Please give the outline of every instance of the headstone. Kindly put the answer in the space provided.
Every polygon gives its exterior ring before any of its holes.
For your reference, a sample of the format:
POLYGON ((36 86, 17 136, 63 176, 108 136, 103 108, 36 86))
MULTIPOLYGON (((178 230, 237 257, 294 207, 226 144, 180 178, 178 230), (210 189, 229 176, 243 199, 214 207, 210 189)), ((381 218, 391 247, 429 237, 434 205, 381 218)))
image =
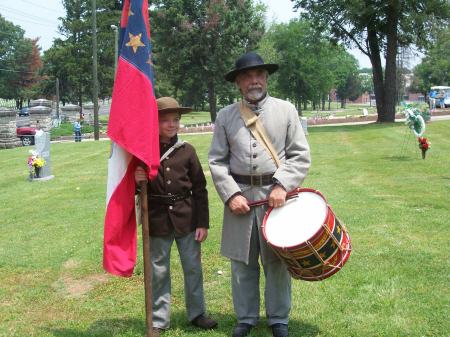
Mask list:
POLYGON ((364 116, 368 116, 368 110, 365 108, 362 109, 363 115, 364 116))
POLYGON ((61 116, 62 121, 69 122, 73 124, 76 121, 80 118, 80 108, 78 105, 70 104, 66 104, 60 108, 61 112, 60 114, 61 116))
POLYGON ((34 107, 30 107, 29 112, 30 126, 37 128, 39 128, 44 131, 47 132, 51 131, 52 126, 51 111, 51 107, 45 106, 32 106, 34 107))
POLYGON ((5 149, 17 147, 21 145, 20 139, 17 137, 16 130, 16 110, 8 108, 0 108, 0 149, 5 149))
POLYGON ((35 147, 37 154, 45 160, 45 165, 41 168, 40 175, 40 180, 49 180, 55 177, 51 174, 51 167, 50 144, 50 134, 41 130, 37 130, 35 136, 35 147))
POLYGON ((301 125, 303 129, 305 135, 308 135, 307 124, 307 118, 305 117, 300 117, 300 119, 301 125))

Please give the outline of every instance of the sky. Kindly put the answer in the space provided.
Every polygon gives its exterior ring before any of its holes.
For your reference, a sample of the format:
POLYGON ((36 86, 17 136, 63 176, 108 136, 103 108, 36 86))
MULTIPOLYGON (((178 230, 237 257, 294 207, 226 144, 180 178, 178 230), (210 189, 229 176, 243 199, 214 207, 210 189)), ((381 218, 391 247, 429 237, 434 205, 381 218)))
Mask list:
MULTIPOLYGON (((58 18, 65 15, 64 9, 61 0, 0 0, 0 14, 8 20, 22 27, 25 31, 25 37, 32 38, 40 37, 39 43, 43 51, 51 47, 54 38, 60 37, 58 33, 58 18)), ((268 6, 267 21, 280 23, 287 22, 291 19, 297 17, 298 13, 294 12, 292 8, 292 2, 289 0, 259 0, 268 6)), ((357 50, 349 50, 358 60, 360 67, 371 67, 368 57, 357 50)), ((414 58, 411 62, 412 66, 420 62, 420 58, 414 58)))

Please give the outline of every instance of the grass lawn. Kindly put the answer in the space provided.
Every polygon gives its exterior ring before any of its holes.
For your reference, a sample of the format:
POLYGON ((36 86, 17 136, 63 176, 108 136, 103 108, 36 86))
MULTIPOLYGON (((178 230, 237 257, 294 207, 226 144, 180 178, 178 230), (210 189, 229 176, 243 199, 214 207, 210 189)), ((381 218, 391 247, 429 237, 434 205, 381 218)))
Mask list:
MULTIPOLYGON (((321 282, 293 281, 293 301, 289 336, 343 337, 392 336, 448 336, 450 329, 448 310, 450 302, 448 276, 449 265, 450 145, 450 121, 428 123, 426 135, 432 144, 425 161, 421 159, 416 141, 401 123, 386 125, 329 126, 309 129, 313 164, 304 186, 320 190, 327 198, 336 215, 345 222, 352 239, 353 251, 343 270, 321 282)), ((0 336, 78 337, 143 336, 145 328, 143 274, 141 250, 135 276, 126 279, 106 275, 101 268, 106 176, 110 142, 55 143, 51 145, 52 172, 56 178, 46 182, 28 182, 26 161, 29 147, 0 151, 0 336)), ((208 332, 199 331, 188 324, 185 318, 182 275, 177 250, 173 248, 172 271, 172 328, 162 335, 168 337, 230 336, 235 319, 232 307, 229 261, 219 255, 222 206, 208 174, 211 216, 211 228, 208 239, 203 245, 204 284, 209 313, 219 321, 219 329, 208 332)), ((182 136, 196 146, 206 172, 206 159, 211 135, 182 136)), ((262 320, 251 336, 256 337, 271 336, 261 309, 262 320)))

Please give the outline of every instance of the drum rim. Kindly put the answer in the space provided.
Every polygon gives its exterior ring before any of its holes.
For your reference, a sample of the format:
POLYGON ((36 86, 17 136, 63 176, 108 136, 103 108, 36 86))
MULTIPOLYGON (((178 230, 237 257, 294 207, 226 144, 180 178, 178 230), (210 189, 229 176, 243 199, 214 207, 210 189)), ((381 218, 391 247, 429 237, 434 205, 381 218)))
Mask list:
MULTIPOLYGON (((287 246, 281 246, 273 244, 268 238, 266 234, 266 222, 271 213, 274 208, 269 206, 264 216, 263 221, 261 227, 263 232, 263 236, 266 241, 267 242, 274 247, 282 249, 299 248, 306 246, 305 241, 295 245, 287 246)), ((335 216, 328 203, 326 198, 320 191, 310 188, 297 188, 297 194, 304 192, 309 192, 314 193, 320 196, 324 200, 326 207, 327 212, 326 212, 324 220, 322 224, 326 224, 330 214, 333 214, 333 218, 335 216)), ((323 229, 321 224, 317 231, 307 240, 312 241, 316 239, 323 229)))

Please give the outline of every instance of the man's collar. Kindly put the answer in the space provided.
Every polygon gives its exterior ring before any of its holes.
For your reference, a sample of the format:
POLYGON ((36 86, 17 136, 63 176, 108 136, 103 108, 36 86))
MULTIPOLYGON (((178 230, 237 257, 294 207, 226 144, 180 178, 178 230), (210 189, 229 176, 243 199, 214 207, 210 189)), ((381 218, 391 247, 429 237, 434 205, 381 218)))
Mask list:
POLYGON ((257 114, 259 114, 270 96, 268 95, 270 94, 266 93, 265 97, 256 103, 251 103, 244 99, 244 101, 249 108, 257 114))

